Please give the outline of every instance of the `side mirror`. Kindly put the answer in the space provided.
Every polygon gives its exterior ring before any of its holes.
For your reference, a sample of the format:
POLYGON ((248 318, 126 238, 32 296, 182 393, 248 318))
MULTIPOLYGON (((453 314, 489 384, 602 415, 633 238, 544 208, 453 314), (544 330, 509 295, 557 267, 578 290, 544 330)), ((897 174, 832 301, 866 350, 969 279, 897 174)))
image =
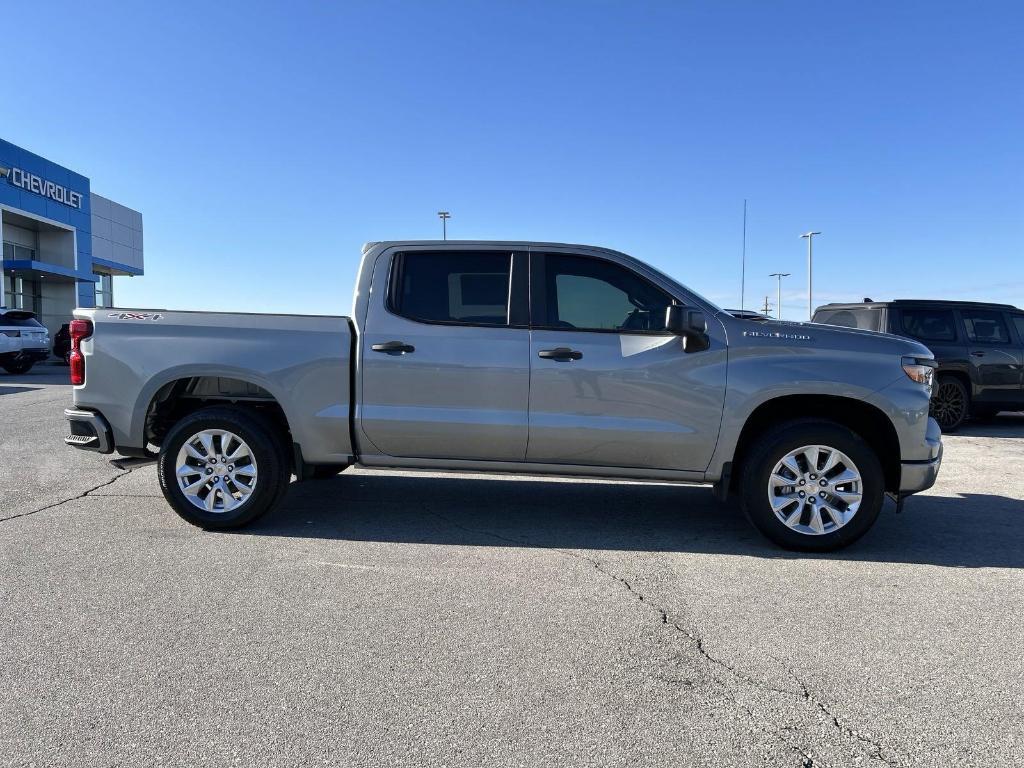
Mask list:
POLYGON ((707 334, 707 324, 703 313, 699 310, 673 304, 666 307, 665 326, 666 331, 683 337, 685 352, 692 352, 706 350, 710 345, 710 340, 707 334))

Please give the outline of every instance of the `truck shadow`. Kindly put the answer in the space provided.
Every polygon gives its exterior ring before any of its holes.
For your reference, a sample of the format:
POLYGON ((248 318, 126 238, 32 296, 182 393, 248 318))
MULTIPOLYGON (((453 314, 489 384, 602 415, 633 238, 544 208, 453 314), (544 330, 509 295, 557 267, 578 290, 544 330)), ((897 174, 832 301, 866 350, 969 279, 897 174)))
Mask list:
POLYGON ((539 479, 504 479, 351 473, 330 480, 293 485, 279 510, 239 533, 245 534, 393 543, 726 554, 770 558, 830 559, 927 564, 954 567, 1024 567, 1024 501, 999 495, 919 496, 907 501, 905 511, 898 515, 888 501, 876 525, 862 540, 838 553, 810 554, 782 551, 763 538, 734 507, 718 505, 707 488, 685 486, 579 482, 539 479))
POLYGON ((23 392, 33 391, 40 388, 38 387, 14 386, 8 386, 0 384, 0 396, 20 393, 23 392))

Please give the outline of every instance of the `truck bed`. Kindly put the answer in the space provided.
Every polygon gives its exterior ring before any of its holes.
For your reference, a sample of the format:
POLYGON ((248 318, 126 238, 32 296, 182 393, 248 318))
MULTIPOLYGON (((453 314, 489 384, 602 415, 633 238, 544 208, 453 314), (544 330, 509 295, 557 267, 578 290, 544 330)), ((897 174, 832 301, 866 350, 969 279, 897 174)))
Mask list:
POLYGON ((74 388, 75 407, 100 410, 109 421, 115 446, 133 449, 144 449, 146 417, 155 399, 177 381, 193 379, 194 396, 233 391, 240 399, 272 397, 282 408, 291 429, 293 442, 300 444, 304 460, 319 463, 346 463, 352 455, 349 427, 350 397, 350 368, 354 334, 349 317, 331 316, 181 311, 157 309, 77 309, 73 316, 93 321, 93 336, 81 343, 86 362, 85 384, 74 388))

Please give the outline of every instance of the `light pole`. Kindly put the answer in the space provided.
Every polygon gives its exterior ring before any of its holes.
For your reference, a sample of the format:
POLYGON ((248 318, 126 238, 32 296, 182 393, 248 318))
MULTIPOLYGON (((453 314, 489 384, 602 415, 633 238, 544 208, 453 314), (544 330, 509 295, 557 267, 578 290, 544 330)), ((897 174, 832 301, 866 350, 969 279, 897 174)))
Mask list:
POLYGON ((442 221, 443 233, 443 240, 447 240, 446 233, 446 222, 451 216, 450 212, 446 211, 439 211, 437 214, 442 221))
POLYGON ((808 242, 808 320, 812 319, 813 313, 813 237, 822 233, 815 231, 810 231, 799 236, 802 238, 806 238, 808 242))
POLYGON ((772 273, 770 277, 776 277, 778 282, 778 296, 776 312, 777 318, 775 319, 782 320, 781 282, 782 278, 791 275, 791 273, 772 273))

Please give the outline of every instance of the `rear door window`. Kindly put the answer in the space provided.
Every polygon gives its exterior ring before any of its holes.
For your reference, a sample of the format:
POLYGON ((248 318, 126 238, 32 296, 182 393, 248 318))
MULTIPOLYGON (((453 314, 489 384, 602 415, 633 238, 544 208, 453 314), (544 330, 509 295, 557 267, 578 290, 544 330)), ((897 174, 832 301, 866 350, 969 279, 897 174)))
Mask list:
POLYGON ((855 308, 853 309, 830 309, 820 310, 815 313, 812 322, 873 331, 881 331, 881 310, 873 308, 855 308))
POLYGON ((507 325, 512 257, 511 253, 437 252, 409 252, 397 254, 392 274, 390 294, 390 307, 395 313, 416 321, 468 325, 507 325))
POLYGON ((1001 313, 997 311, 966 309, 961 311, 968 339, 972 342, 980 344, 1008 344, 1010 340, 1008 328, 1001 313))
POLYGON ((954 313, 950 310, 921 308, 917 309, 910 309, 904 308, 901 313, 902 317, 901 325, 904 333, 920 340, 934 342, 956 342, 957 336, 954 313))

